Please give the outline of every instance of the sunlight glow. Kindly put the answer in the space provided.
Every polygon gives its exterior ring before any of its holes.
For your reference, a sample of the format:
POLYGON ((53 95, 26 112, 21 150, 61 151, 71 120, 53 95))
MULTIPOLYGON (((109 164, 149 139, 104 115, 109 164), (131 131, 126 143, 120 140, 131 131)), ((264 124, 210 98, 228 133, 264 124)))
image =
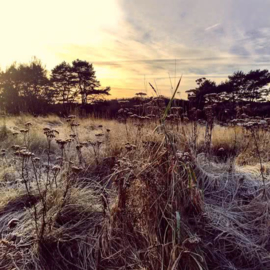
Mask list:
POLYGON ((225 80, 227 76, 237 70, 248 71, 252 68, 268 68, 270 60, 268 41, 270 34, 267 14, 263 15, 268 9, 267 3, 262 4, 265 8, 258 9, 257 1, 249 1, 246 9, 241 9, 240 1, 222 1, 210 0, 206 1, 194 0, 190 1, 178 0, 169 1, 168 5, 162 0, 29 0, 0 0, 0 71, 15 62, 28 63, 36 56, 50 70, 63 61, 70 63, 74 60, 79 59, 88 61, 93 64, 98 79, 102 86, 111 86, 112 97, 127 97, 134 96, 136 92, 147 91, 148 82, 157 83, 161 93, 170 96, 171 92, 170 76, 174 83, 183 74, 183 79, 181 83, 181 97, 185 98, 184 91, 196 87, 195 80, 200 77, 214 78, 216 82, 220 80, 225 80))
MULTIPOLYGON (((121 13, 114 0, 77 0, 79 1, 68 0, 0 0, 0 27, 1 32, 0 55, 0 65, 2 68, 10 64, 15 61, 20 62, 29 62, 33 56, 37 56, 50 68, 62 59, 57 59, 64 47, 68 44, 98 46, 102 45, 105 31, 116 27, 121 17, 121 13)), ((73 57, 79 58, 75 51, 73 57)))

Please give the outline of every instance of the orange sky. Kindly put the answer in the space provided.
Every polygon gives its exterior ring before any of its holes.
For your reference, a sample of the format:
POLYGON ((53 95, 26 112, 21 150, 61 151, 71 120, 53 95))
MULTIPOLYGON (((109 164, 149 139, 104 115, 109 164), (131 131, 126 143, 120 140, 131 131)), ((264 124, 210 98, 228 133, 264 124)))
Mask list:
POLYGON ((97 77, 101 82, 102 86, 112 86, 111 97, 130 97, 139 92, 144 91, 151 95, 153 94, 148 84, 150 82, 158 88, 161 94, 170 96, 173 87, 182 73, 183 77, 180 89, 181 97, 185 97, 185 90, 195 87, 195 80, 203 76, 219 82, 225 79, 227 75, 239 69, 247 71, 253 68, 269 68, 270 52, 268 46, 270 37, 269 16, 265 13, 270 7, 267 1, 257 0, 254 6, 252 1, 245 2, 245 7, 241 4, 242 0, 210 0, 206 1, 196 0, 138 0, 134 1, 118 0, 0 0, 0 28, 1 32, 0 51, 0 67, 4 69, 13 62, 29 62, 35 55, 50 70, 56 65, 63 61, 71 62, 76 59, 86 60, 94 64, 97 77))

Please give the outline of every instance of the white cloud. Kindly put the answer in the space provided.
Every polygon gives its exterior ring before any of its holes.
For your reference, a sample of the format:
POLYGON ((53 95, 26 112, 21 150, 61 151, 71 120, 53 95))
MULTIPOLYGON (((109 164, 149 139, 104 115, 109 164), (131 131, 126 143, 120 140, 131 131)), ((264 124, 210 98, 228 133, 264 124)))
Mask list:
POLYGON ((206 28, 205 31, 208 31, 213 29, 221 25, 219 24, 221 23, 216 23, 218 24, 215 24, 206 28))

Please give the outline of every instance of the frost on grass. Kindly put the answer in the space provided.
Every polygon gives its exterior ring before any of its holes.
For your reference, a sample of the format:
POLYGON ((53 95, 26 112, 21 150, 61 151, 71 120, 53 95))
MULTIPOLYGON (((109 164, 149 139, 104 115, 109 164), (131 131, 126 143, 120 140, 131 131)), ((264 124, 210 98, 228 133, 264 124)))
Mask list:
MULTIPOLYGON (((269 177, 267 161, 269 136, 267 120, 257 119, 244 120, 247 116, 243 115, 225 128, 214 124, 212 105, 207 108, 207 123, 198 120, 199 112, 180 118, 182 111, 177 108, 173 109, 166 122, 161 125, 154 117, 138 116, 126 109, 119 112, 119 122, 96 119, 81 119, 73 114, 65 119, 24 117, 20 118, 8 117, 1 133, 5 135, 1 141, 0 206, 0 269, 191 269, 270 269, 269 250, 269 177)), ((151 115, 159 107, 149 104, 147 113, 151 115)))

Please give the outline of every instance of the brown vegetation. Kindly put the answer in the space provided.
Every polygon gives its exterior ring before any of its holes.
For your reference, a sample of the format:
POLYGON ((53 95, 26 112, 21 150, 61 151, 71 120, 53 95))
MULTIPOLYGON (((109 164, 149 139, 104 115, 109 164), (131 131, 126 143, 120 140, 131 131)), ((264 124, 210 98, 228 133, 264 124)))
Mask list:
MULTIPOLYGON (((178 115, 160 123, 159 118, 141 116, 128 110, 119 111, 119 121, 105 120, 90 118, 81 119, 74 115, 62 119, 52 115, 47 118, 26 116, 2 118, 0 133, 1 140, 0 223, 1 232, 0 255, 0 265, 2 269, 190 269, 266 269, 270 268, 269 251, 269 190, 268 185, 269 165, 269 142, 268 121, 259 119, 237 120, 227 127, 216 125, 211 121, 211 110, 207 122, 200 124, 195 113, 188 120, 178 115)), ((179 110, 173 109, 175 115, 179 110)))

